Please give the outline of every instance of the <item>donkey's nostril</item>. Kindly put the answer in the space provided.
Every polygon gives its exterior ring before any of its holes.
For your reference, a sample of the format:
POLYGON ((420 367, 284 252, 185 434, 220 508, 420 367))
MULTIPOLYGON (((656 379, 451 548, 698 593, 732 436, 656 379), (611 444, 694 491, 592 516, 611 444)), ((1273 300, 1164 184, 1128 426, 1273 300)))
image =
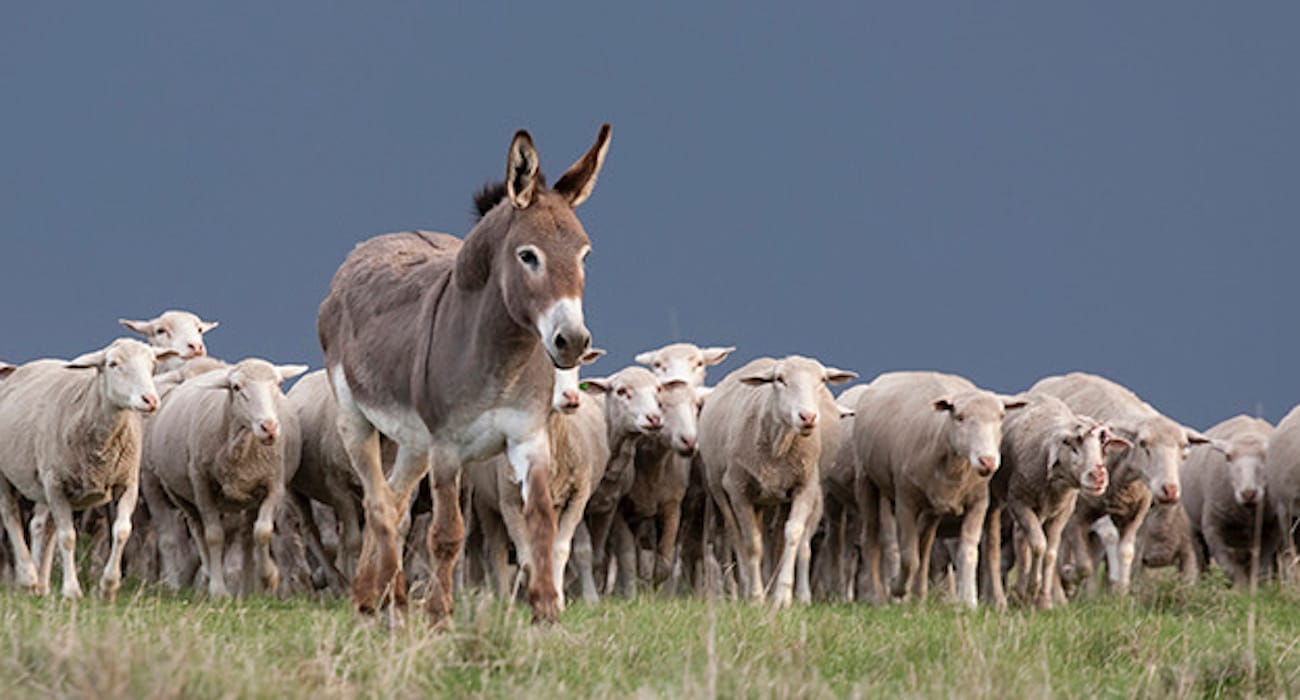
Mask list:
POLYGON ((554 339, 554 344, 557 350, 563 351, 567 348, 568 342, 562 333, 557 333, 554 339))

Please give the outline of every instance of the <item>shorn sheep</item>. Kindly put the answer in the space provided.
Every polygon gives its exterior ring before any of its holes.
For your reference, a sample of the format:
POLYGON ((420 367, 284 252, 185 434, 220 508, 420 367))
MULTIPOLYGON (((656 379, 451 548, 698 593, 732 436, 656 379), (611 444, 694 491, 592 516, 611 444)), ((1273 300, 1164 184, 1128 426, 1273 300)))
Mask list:
POLYGON ((54 521, 63 574, 62 596, 75 599, 83 595, 76 572, 74 512, 116 501, 110 555, 99 584, 103 596, 113 598, 121 583, 121 555, 132 529, 131 521, 138 497, 142 429, 140 413, 155 412, 160 402, 152 378, 158 360, 175 356, 175 351, 150 348, 137 340, 119 339, 102 349, 69 361, 37 360, 10 371, 0 386, 0 450, 0 513, 16 558, 15 574, 18 585, 36 592, 46 581, 53 549, 45 545, 40 577, 24 538, 17 495, 47 507, 54 521))

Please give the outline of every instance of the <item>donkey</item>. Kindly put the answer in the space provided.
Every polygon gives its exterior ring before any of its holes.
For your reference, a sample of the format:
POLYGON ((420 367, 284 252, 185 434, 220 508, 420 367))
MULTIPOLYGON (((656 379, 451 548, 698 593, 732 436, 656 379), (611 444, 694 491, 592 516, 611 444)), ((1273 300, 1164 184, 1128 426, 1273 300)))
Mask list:
POLYGON ((418 482, 428 472, 434 505, 428 543, 433 573, 426 609, 436 627, 452 612, 453 569, 465 534, 458 489, 462 464, 505 452, 522 491, 531 555, 528 595, 535 622, 556 620, 558 600, 551 566, 557 519, 550 498, 550 454, 546 427, 555 369, 575 368, 592 343, 583 318, 584 261, 590 250, 589 239, 573 210, 590 196, 610 144, 610 125, 604 124, 593 146, 549 189, 539 170, 539 158, 529 133, 517 131, 509 147, 505 182, 480 191, 479 200, 499 199, 462 240, 449 235, 421 231, 382 235, 359 244, 342 263, 319 310, 318 329, 330 382, 339 404, 338 428, 348 456, 363 485, 366 518, 361 557, 351 591, 359 613, 372 614, 377 606, 406 605, 397 527, 418 482), (399 445, 391 474, 385 479, 379 455, 379 432, 399 445))

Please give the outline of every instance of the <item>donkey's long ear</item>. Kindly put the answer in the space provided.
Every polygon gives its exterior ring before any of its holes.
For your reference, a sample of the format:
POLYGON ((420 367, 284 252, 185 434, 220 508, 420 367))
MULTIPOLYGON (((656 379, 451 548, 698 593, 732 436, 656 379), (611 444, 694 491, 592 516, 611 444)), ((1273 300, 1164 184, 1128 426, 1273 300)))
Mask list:
POLYGON ((553 189, 567 199, 571 207, 575 208, 584 202, 590 195, 595 185, 609 147, 611 131, 611 126, 607 123, 601 126, 595 143, 588 152, 572 165, 556 183, 553 189))
POLYGON ((515 208, 524 209, 531 205, 538 183, 539 158, 530 135, 526 130, 520 130, 515 135, 511 143, 508 156, 508 167, 505 180, 508 198, 515 208))

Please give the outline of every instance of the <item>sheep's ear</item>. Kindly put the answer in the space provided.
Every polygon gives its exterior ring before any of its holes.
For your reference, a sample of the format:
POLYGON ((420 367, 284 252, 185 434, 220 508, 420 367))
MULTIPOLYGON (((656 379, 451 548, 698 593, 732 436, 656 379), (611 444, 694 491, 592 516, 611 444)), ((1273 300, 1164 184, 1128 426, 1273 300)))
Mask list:
POLYGON ((702 386, 695 389, 696 404, 702 407, 709 397, 714 391, 716 387, 710 387, 702 386))
POLYGON ((1099 437, 1102 444, 1102 449, 1103 453, 1109 450, 1124 450, 1132 447, 1132 443, 1130 439, 1116 433, 1114 429, 1108 426, 1101 426, 1099 437))
POLYGON ((735 351, 736 347, 710 347, 701 349, 701 353, 706 366, 716 365, 726 359, 731 353, 735 351))
POLYGON ((106 353, 102 350, 84 354, 65 364, 65 367, 73 369, 90 368, 98 369, 103 367, 106 357, 106 353))
POLYGON ((225 390, 231 388, 231 375, 234 369, 228 369, 224 370, 213 370, 187 379, 182 378, 179 383, 187 384, 192 384, 200 388, 225 390))
POLYGON ((951 412, 955 410, 955 405, 950 397, 943 397, 935 400, 932 404, 933 409, 937 411, 946 411, 951 412))
POLYGON ((507 174, 505 179, 508 199, 516 209, 524 209, 530 206, 539 183, 539 157, 529 133, 523 129, 514 135, 509 149, 507 174))
POLYGON ((1028 405, 1029 402, 1027 398, 1017 396, 1015 397, 1003 397, 1002 400, 1004 410, 1014 410, 1022 408, 1028 405))
POLYGON ((610 381, 606 378, 591 378, 582 380, 579 384, 579 389, 587 393, 594 394, 607 394, 610 390, 610 381))
POLYGON ((1212 449, 1220 453, 1226 458, 1230 455, 1231 444, 1230 442, 1218 439, 1210 439, 1208 446, 1212 449))
POLYGON ((738 380, 746 385, 755 386, 771 383, 775 381, 776 375, 776 366, 774 365, 766 370, 758 373, 739 377, 738 380))
POLYGON ((634 357, 634 361, 639 364, 649 366, 653 364, 657 351, 646 351, 638 354, 634 357))
POLYGON ((124 319, 118 319, 120 325, 140 335, 148 337, 152 335, 153 329, 153 323, 150 321, 143 321, 124 319))
POLYGON ((310 369, 307 365, 281 365, 276 367, 277 374, 281 383, 301 375, 310 369))
POLYGON ((855 372, 833 368, 825 368, 823 377, 825 382, 834 385, 839 385, 857 378, 859 375, 855 372))
POLYGON ((610 141, 611 127, 607 122, 600 127, 596 141, 590 149, 564 173, 552 189, 566 198, 571 207, 576 208, 588 198, 593 190, 607 153, 610 141))
POLYGON ((1212 439, 1199 432, 1189 428, 1185 428, 1188 443, 1192 445, 1205 444, 1211 443, 1212 439))
POLYGON ((606 350, 595 348, 590 348, 580 357, 580 364, 585 365, 591 364, 595 362, 606 354, 606 350))
POLYGON ((161 360, 179 356, 179 353, 175 349, 151 348, 153 351, 155 360, 161 360))
POLYGON ((205 334, 219 326, 219 322, 214 321, 212 322, 208 322, 200 320, 199 323, 199 328, 200 334, 205 334))
POLYGON ((5 377, 14 372, 17 368, 16 366, 6 363, 0 361, 0 378, 5 377))

